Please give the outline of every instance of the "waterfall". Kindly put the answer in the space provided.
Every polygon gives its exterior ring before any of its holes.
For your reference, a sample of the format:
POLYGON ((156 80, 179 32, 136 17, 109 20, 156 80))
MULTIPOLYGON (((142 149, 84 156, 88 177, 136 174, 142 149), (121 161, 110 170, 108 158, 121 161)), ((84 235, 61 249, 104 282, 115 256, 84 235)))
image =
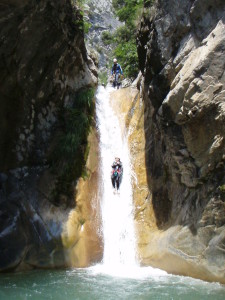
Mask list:
POLYGON ((114 276, 136 278, 144 278, 151 276, 157 277, 167 274, 163 271, 149 267, 140 267, 136 261, 136 245, 133 210, 133 200, 131 178, 131 166, 130 155, 128 146, 127 135, 123 135, 120 126, 119 120, 112 108, 110 104, 110 93, 113 89, 109 87, 105 88, 99 87, 96 97, 97 101, 96 105, 97 125, 100 137, 100 155, 101 159, 100 166, 101 173, 100 180, 101 185, 99 194, 101 198, 102 227, 104 244, 103 263, 95 266, 89 269, 95 274, 100 273, 109 274, 114 276), (111 182, 111 166, 115 157, 120 157, 124 169, 122 182, 119 194, 114 194, 111 182))
POLYGON ((99 87, 97 95, 97 102, 96 107, 97 121, 100 138, 101 172, 102 215, 103 225, 104 248, 103 265, 109 268, 118 268, 118 266, 130 267, 136 265, 135 258, 135 234, 133 218, 132 188, 131 179, 131 167, 129 150, 127 140, 127 135, 123 136, 121 130, 118 119, 110 105, 110 98, 109 96, 111 88, 107 88, 99 87), (122 182, 119 194, 114 194, 113 192, 110 175, 111 166, 115 157, 116 156, 120 157, 124 169, 122 182))

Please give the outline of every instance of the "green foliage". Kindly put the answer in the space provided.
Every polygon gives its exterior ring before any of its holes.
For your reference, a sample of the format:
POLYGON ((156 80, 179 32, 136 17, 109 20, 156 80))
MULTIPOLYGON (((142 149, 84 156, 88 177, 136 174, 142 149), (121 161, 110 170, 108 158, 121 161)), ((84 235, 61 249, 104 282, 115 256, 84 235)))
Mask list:
POLYGON ((131 31, 129 27, 125 25, 126 26, 120 26, 116 31, 115 36, 114 38, 117 43, 122 42, 122 40, 125 44, 127 42, 132 38, 134 38, 134 36, 131 31))
POLYGON ((117 11, 123 7, 125 3, 125 1, 123 0, 113 0, 112 3, 113 6, 116 11, 117 11))
POLYGON ((75 181, 84 173, 85 165, 88 155, 87 138, 93 121, 94 109, 94 89, 90 89, 81 91, 74 96, 74 104, 72 108, 63 108, 62 114, 63 116, 62 121, 62 127, 53 150, 49 159, 52 172, 57 173, 57 178, 56 187, 53 191, 52 197, 53 196, 55 203, 60 203, 60 198, 63 194, 67 200, 72 197, 74 192, 73 183, 75 181))
POLYGON ((134 21, 137 19, 140 8, 144 7, 143 6, 143 0, 113 0, 113 6, 117 15, 118 16, 120 21, 125 22, 127 26, 132 26, 134 21))
POLYGON ((126 76, 134 78, 137 76, 138 72, 138 58, 137 54, 136 43, 134 39, 123 44, 117 44, 119 45, 115 48, 114 53, 117 58, 119 62, 123 67, 123 70, 126 75, 126 76))
POLYGON ((84 27, 83 19, 82 18, 78 18, 74 20, 73 21, 74 25, 81 31, 83 31, 84 27))
POLYGON ((83 29, 85 34, 88 34, 89 30, 92 26, 92 24, 90 22, 86 21, 84 21, 84 25, 83 29))
POLYGON ((225 193, 225 184, 224 184, 220 186, 219 187, 220 192, 225 193))
POLYGON ((105 45, 109 45, 111 44, 113 39, 113 35, 108 31, 103 31, 102 36, 101 35, 102 40, 105 45))
POLYGON ((125 74, 125 76, 133 78, 137 76, 139 70, 138 63, 138 59, 136 47, 136 41, 137 21, 141 14, 141 10, 143 6, 143 0, 113 0, 113 5, 115 12, 118 17, 120 21, 125 22, 125 24, 117 29, 114 35, 113 43, 115 43, 115 47, 113 55, 117 58, 123 69, 125 74))
POLYGON ((220 198, 221 196, 222 201, 225 201, 225 184, 221 184, 223 185, 220 185, 218 189, 220 193, 220 198))
POLYGON ((79 17, 75 20, 73 21, 76 26, 82 31, 86 34, 90 31, 89 30, 92 26, 92 24, 86 20, 84 14, 84 10, 83 12, 84 8, 85 0, 78 0, 76 1, 80 10, 79 11, 79 17))
POLYGON ((84 5, 86 1, 86 0, 75 0, 75 3, 76 1, 78 5, 82 10, 84 5))

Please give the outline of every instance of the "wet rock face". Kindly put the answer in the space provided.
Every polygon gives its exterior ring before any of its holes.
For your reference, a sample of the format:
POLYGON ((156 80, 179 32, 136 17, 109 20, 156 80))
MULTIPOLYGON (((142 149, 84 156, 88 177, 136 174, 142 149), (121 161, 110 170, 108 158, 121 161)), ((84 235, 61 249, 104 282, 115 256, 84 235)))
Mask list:
POLYGON ((48 154, 54 145, 62 117, 62 111, 64 107, 69 107, 76 102, 76 92, 82 88, 95 86, 97 82, 97 72, 94 63, 87 54, 84 42, 83 32, 81 28, 82 18, 77 8, 68 0, 52 1, 48 0, 38 1, 8 1, 0 0, 1 9, 0 16, 1 21, 0 38, 0 95, 1 99, 0 104, 0 207, 1 215, 0 238, 1 247, 0 262, 0 270, 13 269, 18 266, 65 266, 65 261, 61 239, 62 225, 70 211, 65 207, 57 207, 49 203, 51 191, 55 183, 54 176, 48 170, 48 154))
MULTIPOLYGON (((188 255, 192 247, 197 243, 201 244, 201 251, 196 250, 204 263, 212 271, 214 267, 220 281, 223 276, 221 266, 224 262, 223 244, 224 240, 223 236, 225 219, 224 188, 224 141, 225 137, 224 80, 225 41, 224 30, 224 1, 174 1, 170 0, 164 1, 155 1, 155 7, 149 7, 146 0, 145 10, 137 40, 140 65, 144 78, 142 82, 142 93, 145 105, 146 160, 148 177, 148 183, 152 196, 152 204, 155 214, 158 227, 165 230, 169 227, 177 225, 187 227, 190 236, 189 243, 184 252, 188 255), (212 251, 214 242, 217 242, 217 251, 212 251), (209 226, 213 230, 202 230, 209 226), (217 261, 213 255, 217 255, 217 261)), ((173 240, 167 237, 167 241, 178 257, 177 248, 181 249, 186 241, 180 234, 178 242, 173 234, 173 240)))

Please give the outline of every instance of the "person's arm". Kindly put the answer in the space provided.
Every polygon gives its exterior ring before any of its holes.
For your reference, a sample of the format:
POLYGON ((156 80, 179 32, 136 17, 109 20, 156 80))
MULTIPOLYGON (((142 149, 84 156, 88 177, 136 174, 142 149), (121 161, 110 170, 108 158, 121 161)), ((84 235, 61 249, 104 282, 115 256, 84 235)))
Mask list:
POLYGON ((121 75, 123 75, 123 72, 121 66, 119 64, 119 67, 121 75))
POLYGON ((114 66, 113 64, 111 71, 111 76, 112 74, 113 76, 114 66))

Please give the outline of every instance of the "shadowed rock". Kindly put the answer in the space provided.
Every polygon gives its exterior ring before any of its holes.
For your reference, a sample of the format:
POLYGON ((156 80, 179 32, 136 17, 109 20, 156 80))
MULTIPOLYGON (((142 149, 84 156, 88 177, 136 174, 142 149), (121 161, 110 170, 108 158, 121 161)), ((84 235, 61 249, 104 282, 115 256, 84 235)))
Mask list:
MULTIPOLYGON (((69 207, 75 207, 75 202, 72 196, 68 197, 62 194, 59 201, 55 203, 52 193, 56 184, 57 172, 53 173, 49 171, 49 154, 53 151, 61 133, 65 119, 64 108, 76 108, 77 92, 83 88, 94 87, 97 82, 97 70, 92 60, 87 54, 84 42, 82 17, 77 7, 72 5, 70 0, 48 1, 6 1, 0 0, 0 82, 0 173, 0 209, 1 213, 0 234, 0 270, 34 267, 60 267, 70 264, 65 254, 61 239, 62 229, 70 211, 69 207)), ((81 152, 80 147, 77 162, 83 162, 85 150, 87 146, 87 137, 83 136, 81 152)), ((69 182, 64 190, 75 189, 77 177, 73 177, 73 182, 69 182)), ((82 163, 78 163, 77 168, 77 176, 82 173, 82 163)))

